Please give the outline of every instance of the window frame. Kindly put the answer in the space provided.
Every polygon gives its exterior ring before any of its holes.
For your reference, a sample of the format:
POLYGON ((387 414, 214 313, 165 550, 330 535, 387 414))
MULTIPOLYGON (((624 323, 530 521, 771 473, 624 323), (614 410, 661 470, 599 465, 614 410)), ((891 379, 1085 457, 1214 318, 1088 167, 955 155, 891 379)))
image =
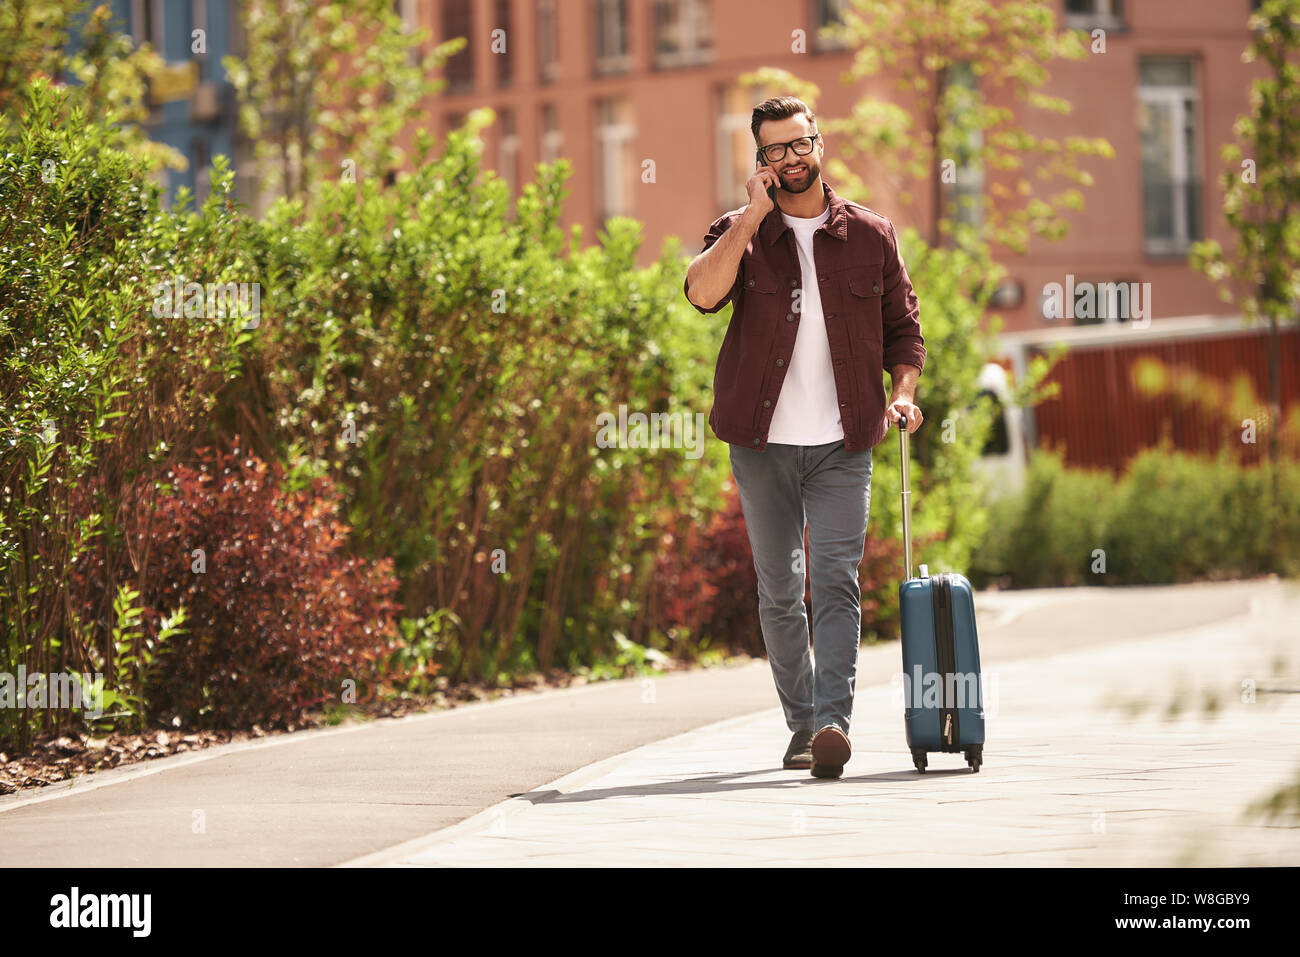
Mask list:
POLYGON ((733 163, 749 171, 756 151, 751 126, 753 108, 773 94, 769 85, 745 87, 733 81, 715 84, 713 99, 715 121, 715 199, 718 215, 747 204, 749 200, 743 184, 750 178, 748 173, 737 183, 732 177, 733 163), (729 97, 736 97, 738 102, 749 101, 742 110, 729 111, 729 97), (741 163, 737 163, 737 142, 746 144, 740 149, 741 163))
POLYGON ((1063 19, 1067 28, 1087 30, 1099 28, 1106 30, 1123 31, 1127 29, 1122 0, 1090 0, 1093 9, 1088 12, 1073 12, 1068 9, 1068 0, 1062 0, 1063 19))
POLYGON ((552 163, 562 156, 564 139, 558 103, 551 101, 539 105, 540 118, 539 129, 539 161, 545 163, 552 163), (553 127, 547 120, 554 119, 553 127))
POLYGON ((558 29, 558 0, 536 0, 535 14, 536 32, 536 48, 538 79, 539 85, 547 85, 557 81, 560 71, 560 33, 558 29))
POLYGON ((651 20, 651 43, 653 64, 656 69, 670 69, 702 65, 712 62, 714 56, 712 18, 712 0, 652 0, 649 9, 651 20), (660 49, 661 32, 669 22, 660 16, 661 11, 670 11, 675 8, 681 11, 684 41, 680 49, 665 51, 660 49), (701 45, 701 38, 707 39, 707 45, 701 45))
POLYGON ((464 2, 466 28, 463 33, 466 39, 466 46, 447 60, 443 67, 443 72, 446 83, 445 92, 448 96, 464 95, 474 92, 476 83, 475 78, 476 61, 474 55, 475 40, 473 26, 473 7, 472 0, 443 0, 440 12, 442 33, 448 39, 463 35, 461 31, 452 27, 450 23, 454 2, 464 2), (463 78, 458 73, 454 75, 451 67, 454 62, 458 71, 462 71, 466 74, 463 78))
POLYGON ((601 229, 609 219, 618 216, 633 216, 635 212, 635 197, 629 189, 627 208, 615 208, 618 204, 610 202, 611 196, 621 192, 622 186, 628 183, 627 177, 632 176, 631 183, 636 181, 626 162, 621 162, 623 150, 627 152, 627 159, 632 159, 637 130, 635 119, 618 120, 618 113, 630 114, 633 108, 631 100, 624 96, 599 97, 594 104, 595 117, 593 142, 597 155, 596 168, 599 174, 597 198, 598 202, 597 216, 601 229), (606 123, 602 114, 607 111, 614 115, 614 121, 606 123))
POLYGON ((847 49, 849 44, 849 40, 832 38, 823 33, 823 29, 834 24, 843 24, 843 14, 851 5, 851 0, 809 0, 808 17, 813 52, 822 53, 838 52, 847 49))
POLYGON ((513 86, 516 78, 515 71, 513 25, 513 0, 495 0, 492 11, 493 19, 491 30, 500 29, 504 31, 505 49, 504 54, 492 54, 496 60, 494 76, 497 89, 507 89, 513 86))
MULTIPOLYGON (((1152 55, 1139 58, 1138 100, 1140 109, 1169 108, 1171 120, 1171 174, 1173 191, 1171 237, 1153 236, 1147 232, 1146 218, 1148 186, 1139 148, 1139 169, 1141 188, 1142 229, 1144 252, 1152 258, 1184 257, 1204 232, 1204 178, 1200 159, 1205 144, 1202 118, 1203 102, 1200 92, 1202 69, 1196 57, 1152 55), (1141 78, 1142 62, 1156 60, 1176 60, 1185 62, 1190 66, 1191 84, 1144 84, 1141 78), (1189 146, 1183 134, 1190 115, 1194 142, 1189 146), (1195 230, 1191 229, 1193 221, 1200 227, 1195 230), (1191 204, 1195 203, 1201 208, 1193 210, 1191 204)), ((1139 145, 1143 139, 1143 130, 1139 124, 1139 145)))
POLYGON ((631 68, 631 51, 629 39, 629 17, 627 0, 591 0, 591 16, 593 44, 593 74, 598 77, 629 72, 631 68), (619 36, 621 52, 612 54, 602 54, 603 42, 611 38, 607 35, 611 31, 610 18, 602 15, 610 11, 617 13, 617 27, 615 31, 619 36))

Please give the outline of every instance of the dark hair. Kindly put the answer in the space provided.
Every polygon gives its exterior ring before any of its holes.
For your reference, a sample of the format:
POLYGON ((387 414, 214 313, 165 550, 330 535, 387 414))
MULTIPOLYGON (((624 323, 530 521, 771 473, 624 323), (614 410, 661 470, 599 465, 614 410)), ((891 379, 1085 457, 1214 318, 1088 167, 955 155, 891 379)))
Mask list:
POLYGON ((754 107, 751 120, 751 130, 756 146, 760 145, 759 130, 762 123, 771 120, 778 120, 801 114, 806 116, 811 127, 815 129, 815 116, 804 102, 793 96, 776 96, 766 100, 754 107))

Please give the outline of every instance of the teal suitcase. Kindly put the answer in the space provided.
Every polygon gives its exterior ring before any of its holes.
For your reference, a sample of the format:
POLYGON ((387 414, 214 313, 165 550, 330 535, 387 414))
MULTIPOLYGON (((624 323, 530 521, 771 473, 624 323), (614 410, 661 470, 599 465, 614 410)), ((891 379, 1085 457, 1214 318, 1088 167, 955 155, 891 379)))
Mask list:
POLYGON ((900 420, 905 578, 900 587, 901 640, 904 671, 905 721, 906 740, 918 772, 925 773, 928 752, 961 752, 974 772, 980 770, 985 736, 982 681, 972 589, 966 577, 952 573, 929 575, 922 564, 920 577, 912 578, 909 480, 908 473, 908 434, 904 420, 900 420))

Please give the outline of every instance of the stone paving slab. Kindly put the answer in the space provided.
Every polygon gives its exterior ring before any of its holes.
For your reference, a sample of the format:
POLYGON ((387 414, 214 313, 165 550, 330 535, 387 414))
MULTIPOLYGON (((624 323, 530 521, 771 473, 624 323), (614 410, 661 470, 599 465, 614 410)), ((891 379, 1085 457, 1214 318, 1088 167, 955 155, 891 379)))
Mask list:
MULTIPOLYGON (((858 685, 851 736, 855 750, 842 778, 828 781, 779 767, 789 733, 778 709, 733 718, 601 761, 435 833, 353 861, 344 866, 954 866, 1272 866, 1300 864, 1300 822, 1242 817, 1245 806, 1296 780, 1300 757, 1300 601, 1292 588, 1261 592, 1245 614, 1204 626, 1010 663, 985 662, 986 760, 976 775, 958 754, 931 754, 925 775, 913 769, 903 733, 901 696, 889 684, 858 685), (1243 701, 1243 681, 1255 685, 1254 702, 1243 701), (1217 696, 1217 711, 1204 710, 1209 693, 1217 696)), ((898 655, 897 645, 862 649, 862 657, 898 655)))

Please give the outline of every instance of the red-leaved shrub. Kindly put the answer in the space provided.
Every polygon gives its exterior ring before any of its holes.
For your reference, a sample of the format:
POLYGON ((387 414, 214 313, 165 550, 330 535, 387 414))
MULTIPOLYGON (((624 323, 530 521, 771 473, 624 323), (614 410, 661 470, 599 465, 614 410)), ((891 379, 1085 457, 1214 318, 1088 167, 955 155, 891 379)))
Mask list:
MULTIPOLYGON (((145 574, 126 568, 129 584, 140 589, 145 639, 157 634, 160 619, 182 604, 187 608, 186 632, 169 640, 170 650, 157 659, 146 689, 150 714, 168 719, 176 715, 188 727, 281 726, 301 721, 305 711, 340 699, 343 680, 355 679, 359 691, 373 677, 375 661, 392 650, 397 633, 392 596, 399 586, 389 558, 372 564, 343 554, 350 528, 336 520, 340 498, 332 481, 318 477, 309 488, 291 492, 283 487, 284 471, 236 448, 230 454, 201 449, 198 469, 179 464, 167 476, 172 492, 158 495, 155 512, 148 518, 147 494, 132 495, 136 505, 125 524, 135 561, 147 555, 145 574)), ((92 607, 103 607, 104 559, 98 548, 78 565, 73 591, 92 607)))
MULTIPOLYGON (((708 635, 734 652, 760 656, 766 655, 758 614, 758 583, 740 501, 733 479, 724 505, 702 533, 690 525, 681 536, 664 543, 667 547, 659 555, 655 581, 656 627, 665 632, 674 627, 687 627, 694 636, 708 635)), ((874 537, 875 529, 869 526, 859 577, 862 593, 862 632, 882 638, 897 638, 898 622, 897 589, 902 577, 902 544, 896 540, 874 537)), ((812 621, 811 581, 806 577, 804 597, 808 607, 810 628, 812 621)), ((805 550, 809 545, 805 530, 805 550)))

